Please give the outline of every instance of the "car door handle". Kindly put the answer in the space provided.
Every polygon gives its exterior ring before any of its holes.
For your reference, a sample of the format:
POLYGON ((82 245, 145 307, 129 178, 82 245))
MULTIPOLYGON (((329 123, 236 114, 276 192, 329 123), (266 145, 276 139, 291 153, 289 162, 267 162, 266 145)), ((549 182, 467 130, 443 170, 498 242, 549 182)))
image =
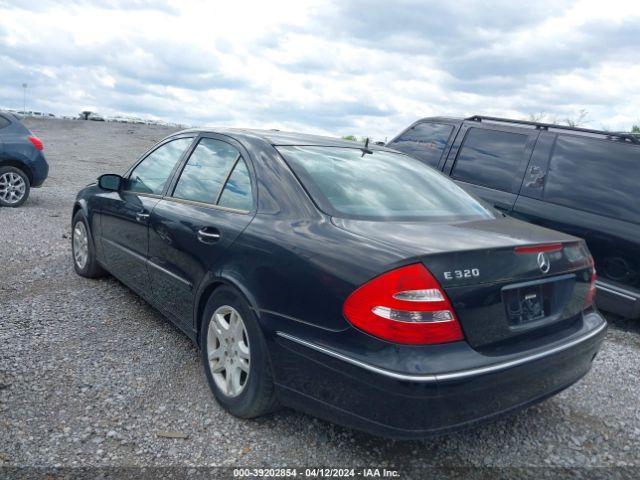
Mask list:
POLYGON ((149 219, 150 215, 150 214, 143 211, 136 214, 136 220, 140 222, 145 222, 149 219))
POLYGON ((220 238, 220 234, 218 230, 214 228, 210 227, 204 227, 198 231, 197 237, 200 242, 205 243, 213 243, 217 242, 220 238))

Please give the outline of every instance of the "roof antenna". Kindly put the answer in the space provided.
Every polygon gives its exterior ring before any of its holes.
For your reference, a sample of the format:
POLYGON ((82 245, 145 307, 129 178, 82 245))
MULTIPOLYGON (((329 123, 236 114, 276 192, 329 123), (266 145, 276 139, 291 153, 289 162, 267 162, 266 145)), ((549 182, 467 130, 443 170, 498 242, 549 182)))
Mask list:
POLYGON ((368 148, 370 138, 368 136, 365 140, 364 145, 364 147, 360 148, 362 152, 363 152, 361 157, 364 157, 365 154, 373 154, 373 151, 368 148))

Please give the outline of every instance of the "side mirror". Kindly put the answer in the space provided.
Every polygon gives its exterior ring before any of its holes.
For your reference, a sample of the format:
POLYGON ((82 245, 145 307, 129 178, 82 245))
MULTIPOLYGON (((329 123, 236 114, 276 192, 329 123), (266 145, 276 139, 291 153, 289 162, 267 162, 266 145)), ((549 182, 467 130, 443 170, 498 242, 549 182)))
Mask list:
POLYGON ((124 180, 120 175, 114 174, 103 174, 98 179, 98 186, 102 189, 112 191, 119 191, 123 184, 124 180))

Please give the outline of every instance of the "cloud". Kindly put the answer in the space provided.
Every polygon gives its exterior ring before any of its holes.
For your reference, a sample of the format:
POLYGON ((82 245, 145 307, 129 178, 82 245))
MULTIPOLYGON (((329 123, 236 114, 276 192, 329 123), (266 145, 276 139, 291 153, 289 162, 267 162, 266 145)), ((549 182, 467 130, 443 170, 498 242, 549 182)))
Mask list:
MULTIPOLYGON (((122 10, 157 10, 175 14, 179 12, 178 6, 173 6, 168 2, 160 0, 102 0, 101 7, 105 9, 122 10)), ((21 9, 29 11, 36 11, 41 12, 49 10, 56 7, 71 8, 83 8, 90 7, 96 3, 89 0, 39 0, 37 3, 30 0, 13 0, 5 7, 10 7, 14 9, 21 9)), ((4 2, 0 2, 1 7, 4 2)))
POLYGON ((0 3, 0 107, 21 108, 23 82, 28 82, 28 108, 72 115, 87 107, 108 115, 121 114, 147 115, 195 125, 211 124, 299 130, 317 133, 371 135, 377 138, 390 137, 419 117, 434 115, 467 115, 479 113, 521 117, 545 111, 551 118, 569 118, 585 107, 593 126, 625 130, 639 118, 640 10, 636 2, 558 1, 517 2, 500 0, 488 3, 471 1, 446 2, 424 1, 371 2, 359 0, 328 3, 315 0, 264 2, 237 1, 220 3, 170 0, 164 2, 111 0, 102 2, 45 0, 37 3, 18 0, 0 3))

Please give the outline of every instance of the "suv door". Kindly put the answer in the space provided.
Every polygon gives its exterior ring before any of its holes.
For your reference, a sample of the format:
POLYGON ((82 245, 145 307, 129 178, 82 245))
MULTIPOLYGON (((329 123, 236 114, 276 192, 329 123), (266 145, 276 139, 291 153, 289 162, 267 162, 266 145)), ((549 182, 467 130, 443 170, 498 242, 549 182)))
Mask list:
POLYGON ((225 251, 249 224, 255 212, 255 184, 248 156, 240 144, 227 136, 208 134, 200 138, 181 171, 177 173, 167 196, 158 202, 151 214, 149 257, 150 276, 155 302, 184 329, 188 332, 193 331, 194 308, 196 293, 206 276, 214 274, 225 251))
POLYGON ((637 191, 640 180, 640 146, 602 138, 549 132, 541 134, 524 181, 523 188, 514 208, 514 216, 546 227, 562 231, 584 238, 596 262, 598 294, 597 301, 600 308, 634 318, 640 315, 640 214, 637 191))
POLYGON ((125 183, 121 191, 101 194, 97 206, 100 213, 101 243, 106 266, 110 272, 143 297, 148 299, 149 285, 146 262, 148 254, 148 226, 150 214, 164 192, 169 180, 183 155, 193 141, 193 136, 168 139, 145 156, 125 175, 125 183))
POLYGON ((529 159, 538 136, 538 131, 504 126, 465 123, 458 136, 462 141, 456 139, 443 170, 462 187, 481 198, 497 209, 507 212, 511 211, 515 203, 529 159))
POLYGON ((0 160, 4 159, 3 158, 3 129, 10 125, 10 123, 8 119, 1 115, 0 116, 0 160))

